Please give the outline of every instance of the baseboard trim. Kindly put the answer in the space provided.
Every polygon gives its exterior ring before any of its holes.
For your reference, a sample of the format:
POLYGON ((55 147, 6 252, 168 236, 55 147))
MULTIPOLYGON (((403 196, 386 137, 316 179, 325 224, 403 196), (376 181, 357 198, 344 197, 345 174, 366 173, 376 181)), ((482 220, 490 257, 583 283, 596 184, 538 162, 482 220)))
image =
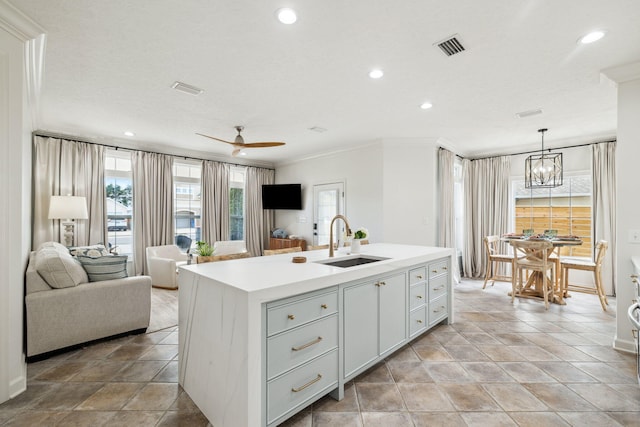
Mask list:
POLYGON ((636 350, 634 341, 624 340, 620 339, 616 337, 613 343, 613 348, 616 350, 623 351, 623 352, 635 354, 636 350))

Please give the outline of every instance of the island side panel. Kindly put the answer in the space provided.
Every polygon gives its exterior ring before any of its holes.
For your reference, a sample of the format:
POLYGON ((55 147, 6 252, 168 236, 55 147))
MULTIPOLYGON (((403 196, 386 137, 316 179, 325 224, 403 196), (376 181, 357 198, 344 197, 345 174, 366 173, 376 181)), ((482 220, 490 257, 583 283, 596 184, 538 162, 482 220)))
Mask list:
POLYGON ((255 413, 259 412, 259 405, 255 407, 255 391, 249 392, 249 372, 255 372, 255 368, 249 369, 248 322, 248 298, 246 293, 185 269, 181 269, 179 276, 179 383, 211 423, 217 427, 231 427, 256 425, 255 413), (250 404, 249 399, 253 394, 254 404, 250 404), (249 417, 254 419, 251 423, 249 417))

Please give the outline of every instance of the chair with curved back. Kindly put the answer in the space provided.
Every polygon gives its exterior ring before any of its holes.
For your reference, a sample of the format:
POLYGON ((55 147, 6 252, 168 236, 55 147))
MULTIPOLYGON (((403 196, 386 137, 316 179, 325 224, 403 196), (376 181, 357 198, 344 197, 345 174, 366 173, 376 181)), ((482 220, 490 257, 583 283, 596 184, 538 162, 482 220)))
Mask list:
POLYGON ((485 278, 483 286, 484 290, 488 281, 503 281, 510 282, 512 281, 512 277, 504 275, 499 275, 497 272, 498 263, 506 263, 511 265, 513 262, 513 256, 508 254, 501 254, 498 250, 498 245, 500 241, 500 237, 496 235, 492 236, 486 236, 484 239, 487 261, 486 259, 486 269, 485 278))
POLYGON ((213 255, 216 256, 241 253, 247 252, 246 242, 242 240, 230 240, 228 241, 216 241, 213 245, 214 251, 213 255))
POLYGON ((513 261, 512 298, 512 304, 516 296, 523 297, 533 296, 538 297, 541 292, 547 310, 549 306, 549 301, 553 301, 555 293, 555 274, 556 276, 555 262, 548 258, 554 249, 553 245, 550 241, 544 240, 513 240, 510 242, 514 250, 513 261), (524 270, 532 272, 528 280, 527 286, 523 286, 524 270), (551 271, 552 277, 548 277, 547 273, 551 271), (535 286, 534 290, 528 286, 535 286))
POLYGON ((607 311, 608 301, 602 286, 602 265, 604 257, 608 248, 608 241, 600 240, 596 246, 596 256, 595 261, 588 260, 568 259, 565 258, 560 260, 562 271, 562 291, 566 297, 568 291, 594 294, 599 297, 603 311, 607 311), (569 284, 569 271, 572 270, 592 271, 594 275, 594 286, 575 284, 569 284))
POLYGON ((266 248, 263 252, 263 255, 266 256, 281 254, 298 252, 302 252, 302 247, 299 246, 297 247, 267 250, 266 248))

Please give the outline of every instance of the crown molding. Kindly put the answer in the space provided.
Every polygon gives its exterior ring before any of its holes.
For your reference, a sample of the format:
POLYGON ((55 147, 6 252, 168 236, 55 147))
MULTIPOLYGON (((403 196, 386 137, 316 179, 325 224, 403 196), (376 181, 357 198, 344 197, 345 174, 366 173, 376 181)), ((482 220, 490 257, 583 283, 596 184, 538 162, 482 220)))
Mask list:
POLYGON ((601 73, 607 78, 617 84, 623 83, 634 80, 640 79, 640 62, 633 63, 627 64, 621 66, 613 67, 602 70, 601 73))

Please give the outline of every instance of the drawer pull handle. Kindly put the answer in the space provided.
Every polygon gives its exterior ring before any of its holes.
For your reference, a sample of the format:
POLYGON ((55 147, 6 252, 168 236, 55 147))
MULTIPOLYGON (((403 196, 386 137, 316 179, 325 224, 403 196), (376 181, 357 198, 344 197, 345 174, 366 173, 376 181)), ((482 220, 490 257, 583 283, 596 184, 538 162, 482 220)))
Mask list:
POLYGON ((416 276, 418 279, 422 279, 424 277, 422 275, 418 275, 416 276))
POLYGON ((438 270, 432 270, 432 273, 438 273, 438 270))
POLYGON ((446 265, 445 267, 441 268, 446 271, 447 269, 446 265))
POLYGON ((322 341, 323 337, 319 337, 310 342, 298 347, 291 347, 292 351, 299 351, 316 344, 322 341))
POLYGON ((440 290, 445 288, 445 286, 443 285, 440 286, 436 288, 433 288, 434 291, 440 290))
POLYGON ((321 308, 323 309, 327 309, 327 307, 328 309, 327 304, 321 304, 321 308))
POLYGON ((420 299, 424 298, 420 295, 415 296, 419 299, 420 299))
POLYGON ((418 318, 417 323, 421 323, 419 324, 423 323, 421 319, 420 321, 418 318))
POLYGON ((387 284, 383 281, 379 283, 382 285, 380 286, 384 286, 387 284))
POLYGON ((445 309, 445 306, 440 306, 440 307, 432 311, 435 313, 437 313, 443 309, 445 309))
POLYGON ((290 320, 294 320, 295 318, 296 317, 292 314, 290 314, 286 317, 290 320))
POLYGON ((300 387, 296 388, 295 387, 290 390, 293 392, 299 392, 303 390, 322 379, 322 375, 321 374, 317 374, 317 377, 314 379, 305 384, 300 387))

